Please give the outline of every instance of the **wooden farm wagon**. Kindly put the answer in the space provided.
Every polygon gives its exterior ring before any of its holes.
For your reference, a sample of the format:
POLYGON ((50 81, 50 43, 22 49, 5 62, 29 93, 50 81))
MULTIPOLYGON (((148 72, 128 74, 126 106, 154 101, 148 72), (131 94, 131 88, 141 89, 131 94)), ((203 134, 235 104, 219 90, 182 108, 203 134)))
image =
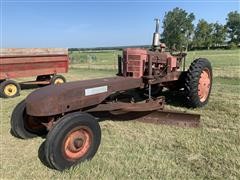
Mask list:
POLYGON ((18 96, 20 93, 20 84, 12 79, 22 78, 35 76, 37 78, 33 81, 23 82, 21 83, 28 84, 36 84, 40 86, 51 84, 56 84, 63 83, 67 80, 61 75, 57 75, 60 73, 66 73, 68 70, 68 65, 69 61, 68 56, 68 50, 61 48, 8 48, 4 49, 0 49, 0 96, 6 98, 18 96))

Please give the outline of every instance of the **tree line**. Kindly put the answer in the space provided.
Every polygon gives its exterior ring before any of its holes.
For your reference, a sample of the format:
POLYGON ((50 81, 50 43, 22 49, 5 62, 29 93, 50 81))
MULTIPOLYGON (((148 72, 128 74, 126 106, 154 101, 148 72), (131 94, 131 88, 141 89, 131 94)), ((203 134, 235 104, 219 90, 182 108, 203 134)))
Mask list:
POLYGON ((164 17, 163 22, 163 30, 162 37, 161 41, 165 43, 170 49, 182 50, 183 49, 204 49, 217 48, 222 47, 231 48, 239 46, 240 40, 240 14, 236 11, 229 12, 226 18, 226 24, 221 24, 217 22, 213 23, 208 23, 205 19, 200 19, 195 27, 193 23, 195 19, 195 15, 193 13, 189 13, 182 9, 177 7, 172 10, 167 12, 164 17))

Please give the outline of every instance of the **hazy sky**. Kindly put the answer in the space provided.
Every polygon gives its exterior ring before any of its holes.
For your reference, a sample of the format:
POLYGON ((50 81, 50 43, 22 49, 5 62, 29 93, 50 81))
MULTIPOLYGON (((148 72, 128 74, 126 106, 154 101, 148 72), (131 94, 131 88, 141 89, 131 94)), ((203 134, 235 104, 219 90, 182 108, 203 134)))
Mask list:
POLYGON ((70 1, 52 0, 48 1, 42 0, 24 0, 26 1, 17 0, 13 1, 9 0, 3 0, 1 3, 1 41, 2 47, 54 47, 101 47, 112 46, 135 45, 142 45, 151 44, 152 36, 155 27, 153 19, 157 16, 162 20, 166 12, 176 7, 180 7, 188 12, 193 12, 196 17, 195 24, 202 18, 210 22, 218 22, 224 24, 228 13, 235 10, 239 11, 239 1, 233 1, 229 0, 221 1, 206 1, 202 0, 180 1, 167 0, 161 1, 142 1, 138 0, 132 1, 127 0, 105 1, 98 0, 92 1, 84 1, 68 0, 70 1))

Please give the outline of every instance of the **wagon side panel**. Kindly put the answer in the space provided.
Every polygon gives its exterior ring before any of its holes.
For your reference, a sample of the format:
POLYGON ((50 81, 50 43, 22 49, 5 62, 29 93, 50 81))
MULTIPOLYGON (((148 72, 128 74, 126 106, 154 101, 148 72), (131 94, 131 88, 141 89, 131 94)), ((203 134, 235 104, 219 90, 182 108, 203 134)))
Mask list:
POLYGON ((51 74, 64 73, 68 72, 68 64, 69 62, 68 55, 61 55, 55 54, 57 55, 51 55, 29 56, 2 56, 0 62, 0 79, 14 78, 27 77, 34 76, 51 74))

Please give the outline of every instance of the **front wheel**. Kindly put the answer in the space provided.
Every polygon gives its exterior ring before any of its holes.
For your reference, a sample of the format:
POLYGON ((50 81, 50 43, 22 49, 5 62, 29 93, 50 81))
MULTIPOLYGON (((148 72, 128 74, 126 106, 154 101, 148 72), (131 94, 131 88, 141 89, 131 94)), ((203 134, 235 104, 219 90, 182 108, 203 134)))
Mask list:
POLYGON ((184 82, 185 87, 185 91, 188 103, 192 108, 201 107, 207 104, 211 92, 212 82, 212 68, 210 63, 207 59, 201 58, 200 58, 193 61, 188 70, 185 79, 185 84, 184 82))
POLYGON ((94 156, 97 151, 100 144, 101 136, 101 130, 99 124, 94 117, 90 115, 85 113, 81 113, 77 112, 78 113, 72 113, 67 115, 63 117, 59 120, 57 122, 54 126, 50 131, 47 136, 45 144, 45 151, 44 149, 46 159, 49 165, 53 168, 58 170, 62 170, 67 169, 73 166, 86 160, 90 160, 94 156))
POLYGON ((33 138, 39 136, 45 135, 47 131, 45 126, 41 124, 41 122, 35 117, 27 115, 26 110, 26 104, 25 100, 23 100, 15 107, 12 113, 11 120, 11 131, 14 136, 22 139, 26 139, 33 138))

